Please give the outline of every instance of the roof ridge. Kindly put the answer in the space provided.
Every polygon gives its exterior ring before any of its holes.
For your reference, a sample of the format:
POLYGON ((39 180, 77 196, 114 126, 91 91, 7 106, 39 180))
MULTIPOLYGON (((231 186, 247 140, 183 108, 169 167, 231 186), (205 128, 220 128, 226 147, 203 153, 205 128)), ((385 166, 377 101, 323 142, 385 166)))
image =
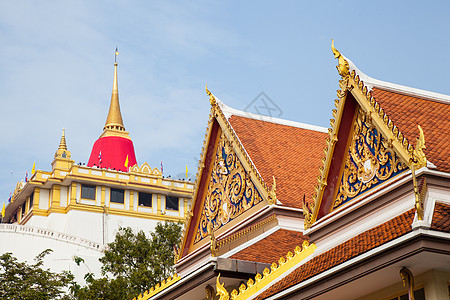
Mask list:
MULTIPOLYGON (((224 110, 224 107, 231 109, 230 107, 227 106, 214 95, 207 90, 211 95, 219 108, 218 114, 216 117, 222 116, 233 138, 235 138, 238 143, 239 148, 245 156, 250 167, 250 171, 254 171, 262 186, 266 188, 267 194, 269 191, 269 186, 264 180, 260 172, 257 167, 241 140, 236 132, 234 128, 231 124, 227 115, 224 110)), ((215 104, 211 103, 211 109, 214 110, 214 105, 215 104)))
POLYGON ((341 54, 348 62, 350 71, 355 71, 356 75, 358 75, 368 89, 368 91, 372 91, 374 87, 389 91, 403 94, 420 98, 426 100, 428 100, 445 104, 450 104, 450 95, 443 94, 420 89, 415 88, 403 85, 392 83, 380 80, 373 78, 367 75, 358 69, 354 63, 348 58, 341 54))
POLYGON ((278 118, 264 115, 257 114, 232 108, 228 106, 221 101, 215 97, 224 114, 227 120, 233 115, 250 119, 258 120, 271 123, 288 126, 300 128, 308 130, 317 131, 327 133, 327 128, 320 126, 303 123, 295 121, 278 118))

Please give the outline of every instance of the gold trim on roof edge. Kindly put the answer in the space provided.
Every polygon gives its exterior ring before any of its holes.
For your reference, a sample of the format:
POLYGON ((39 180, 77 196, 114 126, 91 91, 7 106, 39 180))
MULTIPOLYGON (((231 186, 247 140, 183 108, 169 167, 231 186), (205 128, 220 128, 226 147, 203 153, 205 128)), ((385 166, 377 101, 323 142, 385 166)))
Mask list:
MULTIPOLYGON (((193 214, 193 209, 195 205, 194 201, 197 199, 198 192, 200 180, 204 165, 204 161, 206 157, 206 148, 207 144, 210 139, 212 127, 214 119, 214 111, 213 107, 211 107, 209 116, 202 148, 200 155, 200 158, 197 169, 196 178, 194 182, 194 191, 193 200, 190 205, 188 209, 189 213, 186 217, 186 222, 185 220, 182 235, 183 237, 180 243, 178 255, 175 259, 177 263, 181 256, 182 252, 185 247, 190 247, 186 243, 188 229, 192 220, 193 214)), ((195 235, 195 231, 193 234, 195 235)))
POLYGON ((272 186, 269 192, 268 199, 269 204, 271 205, 275 205, 277 203, 276 188, 276 183, 275 176, 271 176, 273 177, 273 181, 272 186))
POLYGON ((415 173, 415 169, 414 164, 411 169, 412 171, 414 189, 415 199, 415 205, 414 205, 417 216, 418 221, 423 221, 424 217, 424 205, 426 194, 428 190, 428 188, 425 177, 422 177, 421 181, 418 185, 417 180, 415 173))
POLYGON ((323 192, 327 183, 327 177, 333 154, 345 102, 348 93, 350 92, 368 117, 372 119, 374 124, 388 140, 390 145, 397 153, 403 162, 411 168, 413 164, 417 167, 422 167, 426 166, 426 158, 424 153, 425 143, 422 130, 419 125, 419 130, 420 136, 415 148, 410 143, 399 129, 387 115, 376 100, 355 71, 347 72, 348 62, 334 46, 334 41, 332 40, 332 49, 334 57, 338 59, 338 64, 337 69, 342 78, 339 81, 340 90, 336 90, 338 99, 334 100, 336 108, 332 110, 333 117, 330 121, 329 135, 326 140, 327 144, 324 150, 325 155, 322 159, 323 165, 319 167, 319 174, 317 178, 318 183, 315 186, 315 192, 313 195, 313 205, 303 205, 305 217, 305 229, 310 228, 317 218, 318 211, 322 200, 323 192))
POLYGON ((152 169, 148 163, 146 162, 144 162, 140 167, 136 164, 130 168, 129 173, 135 173, 140 174, 140 173, 144 174, 148 174, 157 176, 162 177, 162 174, 160 170, 156 167, 152 169))
POLYGON ((166 279, 159 283, 155 286, 136 297, 133 298, 133 300, 146 300, 160 292, 173 284, 181 279, 181 277, 176 273, 172 276, 170 276, 166 279))
POLYGON ((267 218, 257 223, 237 232, 221 239, 217 241, 217 248, 219 249, 235 241, 236 241, 242 237, 246 236, 254 231, 255 231, 273 221, 277 219, 275 213, 267 218))
MULTIPOLYGON (((216 118, 219 124, 219 125, 225 133, 225 135, 231 142, 235 151, 238 150, 240 155, 245 158, 245 162, 249 167, 248 173, 252 179, 255 175, 258 183, 263 189, 261 195, 268 203, 270 190, 245 150, 240 140, 220 107, 216 98, 208 89, 206 84, 205 88, 206 92, 209 97, 211 108, 204 140, 201 152, 201 156, 197 170, 196 178, 194 183, 195 189, 193 200, 197 199, 201 175, 205 166, 204 163, 206 157, 207 145, 210 138, 213 123, 216 118)), ((185 244, 187 236, 186 235, 188 229, 193 215, 189 214, 182 233, 184 236, 180 245, 180 256, 183 248, 190 246, 185 244)), ((191 212, 195 204, 193 201, 189 208, 191 212)), ((177 258, 178 261, 180 257, 177 258)))
POLYGON ((222 291, 219 300, 224 300, 228 299, 235 300, 248 299, 266 286, 270 284, 283 274, 314 253, 316 248, 317 248, 315 244, 309 244, 309 242, 305 240, 302 245, 295 248, 293 254, 290 250, 286 255, 286 257, 282 256, 277 262, 273 262, 270 268, 265 268, 262 273, 262 276, 259 272, 254 278, 249 278, 246 284, 242 283, 239 287, 239 292, 235 288, 230 294, 224 289, 224 284, 220 284, 219 280, 220 274, 218 277, 216 287, 217 291, 220 287, 222 291))
POLYGON ((209 92, 210 100, 211 104, 214 109, 215 115, 216 118, 220 117, 226 126, 226 130, 224 130, 226 135, 230 134, 231 136, 229 137, 233 145, 237 145, 240 152, 245 158, 246 162, 251 169, 247 171, 251 174, 254 174, 257 178, 259 182, 263 187, 266 193, 264 196, 267 201, 268 197, 270 191, 267 185, 264 181, 253 162, 250 158, 247 152, 242 144, 240 140, 237 136, 229 121, 228 121, 219 105, 218 106, 217 100, 211 92, 208 90, 206 91, 209 92))

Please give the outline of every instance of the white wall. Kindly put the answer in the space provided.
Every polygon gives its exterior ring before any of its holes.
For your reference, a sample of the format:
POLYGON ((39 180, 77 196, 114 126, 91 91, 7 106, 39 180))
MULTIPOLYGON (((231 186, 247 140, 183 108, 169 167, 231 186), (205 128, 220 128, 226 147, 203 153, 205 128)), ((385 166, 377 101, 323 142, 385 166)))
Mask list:
MULTIPOLYGON (((24 231, 22 232, 13 231, 4 229, 3 226, 8 224, 2 224, 0 227, 0 254, 8 252, 12 252, 13 256, 17 257, 19 261, 26 261, 29 263, 34 263, 34 259, 38 254, 47 249, 53 249, 52 253, 45 257, 44 262, 44 268, 49 268, 54 272, 60 272, 64 270, 72 271, 78 283, 85 284, 84 275, 89 272, 93 272, 98 279, 101 276, 100 271, 101 265, 98 259, 103 255, 101 247, 98 251, 95 247, 88 247, 71 242, 69 236, 59 237, 55 232, 46 232, 43 230, 34 230, 34 233, 24 231), (79 266, 76 265, 73 259, 75 255, 83 258, 86 263, 79 266)), ((29 226, 16 225, 14 226, 21 226, 23 230, 29 228, 29 226)))

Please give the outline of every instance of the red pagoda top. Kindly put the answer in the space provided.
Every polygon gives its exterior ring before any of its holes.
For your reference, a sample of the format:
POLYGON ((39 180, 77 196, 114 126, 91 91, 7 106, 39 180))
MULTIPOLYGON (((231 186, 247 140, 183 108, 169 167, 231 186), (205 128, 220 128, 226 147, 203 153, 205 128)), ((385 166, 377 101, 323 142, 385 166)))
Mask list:
MULTIPOLYGON (((87 165, 90 167, 97 166, 101 168, 105 168, 128 172, 129 168, 137 164, 133 143, 129 136, 129 132, 125 131, 121 114, 120 109, 118 90, 117 68, 118 64, 115 62, 113 87, 109 111, 102 134, 96 142, 95 142, 87 165)), ((115 55, 118 55, 117 49, 115 55)))

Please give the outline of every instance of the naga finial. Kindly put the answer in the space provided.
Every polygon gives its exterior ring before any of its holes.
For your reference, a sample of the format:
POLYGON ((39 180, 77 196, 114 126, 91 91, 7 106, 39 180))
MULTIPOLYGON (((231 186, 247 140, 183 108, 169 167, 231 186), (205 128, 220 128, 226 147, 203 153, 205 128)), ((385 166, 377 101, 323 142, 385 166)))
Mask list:
POLYGON ((220 284, 220 272, 217 278, 216 284, 216 288, 217 292, 216 295, 219 296, 219 300, 229 300, 230 298, 228 291, 224 288, 224 283, 220 284))
POLYGON ((276 191, 276 183, 274 175, 273 177, 273 181, 271 189, 269 192, 268 199, 269 205, 276 204, 277 200, 276 191))
POLYGON ((420 125, 418 125, 419 133, 419 138, 417 138, 415 148, 413 152, 412 162, 417 166, 420 168, 426 166, 426 158, 425 154, 423 150, 426 149, 425 143, 425 139, 423 131, 420 125))
POLYGON ((336 66, 337 69, 339 74, 343 77, 349 75, 349 65, 348 63, 338 50, 334 47, 334 41, 332 38, 332 42, 331 46, 334 57, 338 59, 338 66, 336 66))
POLYGON ((216 104, 216 100, 213 94, 208 90, 207 85, 206 83, 205 88, 206 92, 209 97, 210 103, 212 106, 216 104))

